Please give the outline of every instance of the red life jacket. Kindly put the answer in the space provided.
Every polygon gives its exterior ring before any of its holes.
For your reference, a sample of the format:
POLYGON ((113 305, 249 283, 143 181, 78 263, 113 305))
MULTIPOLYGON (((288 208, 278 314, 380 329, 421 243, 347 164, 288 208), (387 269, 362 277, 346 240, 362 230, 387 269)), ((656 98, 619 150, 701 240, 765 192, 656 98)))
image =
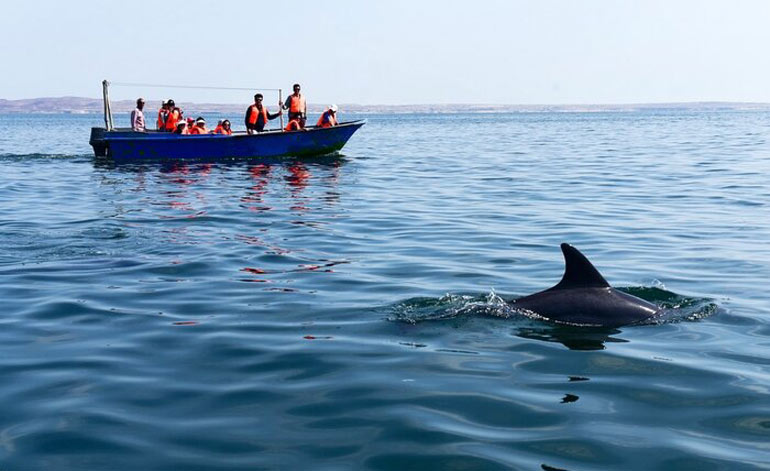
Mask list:
POLYGON ((304 113, 306 109, 306 104, 304 96, 300 95, 301 96, 290 95, 289 100, 290 98, 290 104, 289 111, 293 113, 304 113))
POLYGON ((181 115, 181 110, 175 107, 168 115, 165 122, 165 130, 173 132, 176 128, 176 125, 181 115))
POLYGON ((210 132, 204 127, 206 126, 197 126, 197 125, 191 128, 190 130, 190 134, 207 134, 210 132))
POLYGON ((221 134, 230 135, 232 134, 232 130, 230 129, 225 129, 223 126, 219 125, 218 125, 214 132, 216 134, 221 134))
POLYGON ((299 130, 301 129, 301 125, 298 119, 294 119, 290 121, 289 121, 287 127, 286 125, 285 131, 290 131, 299 130))
POLYGON ((268 113, 267 108, 263 105, 260 111, 255 103, 249 107, 249 117, 248 121, 250 125, 256 125, 258 121, 258 116, 261 114, 263 118, 263 122, 266 126, 268 122, 268 113))
POLYGON ((159 109, 158 114, 156 125, 157 130, 163 130, 169 113, 167 108, 161 108, 159 109))
POLYGON ((335 116, 331 112, 328 108, 327 110, 323 112, 315 126, 325 128, 335 126, 338 124, 335 116))

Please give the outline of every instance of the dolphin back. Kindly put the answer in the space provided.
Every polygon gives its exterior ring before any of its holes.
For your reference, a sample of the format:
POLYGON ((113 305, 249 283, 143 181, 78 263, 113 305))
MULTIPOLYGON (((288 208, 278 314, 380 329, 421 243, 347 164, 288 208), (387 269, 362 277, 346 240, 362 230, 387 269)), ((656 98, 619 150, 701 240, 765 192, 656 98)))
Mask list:
POLYGON ((515 300, 511 303, 515 308, 533 312, 551 321, 579 325, 608 326, 614 327, 636 323, 649 318, 660 312, 660 307, 632 295, 613 289, 586 257, 570 244, 562 243, 561 247, 565 260, 565 272, 560 282, 549 289, 515 300))

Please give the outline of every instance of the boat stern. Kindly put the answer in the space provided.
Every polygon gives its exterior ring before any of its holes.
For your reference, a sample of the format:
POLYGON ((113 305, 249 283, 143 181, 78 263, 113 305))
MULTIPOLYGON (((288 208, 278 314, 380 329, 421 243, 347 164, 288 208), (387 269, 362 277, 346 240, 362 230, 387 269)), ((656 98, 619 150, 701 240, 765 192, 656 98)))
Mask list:
POLYGON ((94 149, 95 156, 106 156, 108 148, 106 142, 104 138, 106 132, 106 128, 96 127, 92 127, 90 136, 89 143, 94 149))

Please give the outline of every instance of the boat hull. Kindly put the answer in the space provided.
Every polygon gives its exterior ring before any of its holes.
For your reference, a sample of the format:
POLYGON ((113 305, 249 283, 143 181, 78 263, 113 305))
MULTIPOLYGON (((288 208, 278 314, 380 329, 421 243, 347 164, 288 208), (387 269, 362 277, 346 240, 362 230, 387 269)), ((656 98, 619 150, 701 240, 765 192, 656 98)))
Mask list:
POLYGON ((269 131, 251 135, 244 133, 229 135, 212 134, 200 135, 183 135, 161 132, 134 132, 130 130, 118 130, 108 131, 103 128, 92 128, 90 143, 96 156, 107 156, 117 160, 190 159, 264 158, 290 156, 296 157, 324 155, 340 150, 357 130, 365 124, 366 120, 359 120, 328 128, 310 128, 299 131, 269 131))

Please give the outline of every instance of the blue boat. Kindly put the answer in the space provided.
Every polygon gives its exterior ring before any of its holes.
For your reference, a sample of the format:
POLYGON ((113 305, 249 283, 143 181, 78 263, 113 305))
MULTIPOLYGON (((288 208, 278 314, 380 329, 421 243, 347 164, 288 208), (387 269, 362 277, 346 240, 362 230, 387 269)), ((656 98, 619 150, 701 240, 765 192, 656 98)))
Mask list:
POLYGON ((157 131, 135 132, 129 129, 116 129, 108 132, 105 128, 92 128, 90 141, 96 156, 106 156, 121 160, 161 159, 216 159, 239 158, 263 158, 289 156, 299 157, 323 155, 339 151, 356 131, 365 124, 365 120, 340 123, 336 126, 327 128, 308 127, 304 130, 294 131, 270 131, 249 135, 244 132, 231 135, 212 134, 198 135, 183 135, 157 131))
POLYGON ((335 126, 323 128, 311 126, 299 131, 287 131, 279 130, 250 134, 243 132, 235 132, 231 135, 214 134, 186 135, 155 131, 136 132, 128 128, 114 128, 107 89, 110 82, 104 81, 105 127, 95 127, 91 129, 90 143, 96 156, 105 156, 118 160, 126 161, 171 159, 184 160, 247 158, 303 157, 324 155, 339 151, 356 131, 365 124, 365 120, 343 122, 335 126))

